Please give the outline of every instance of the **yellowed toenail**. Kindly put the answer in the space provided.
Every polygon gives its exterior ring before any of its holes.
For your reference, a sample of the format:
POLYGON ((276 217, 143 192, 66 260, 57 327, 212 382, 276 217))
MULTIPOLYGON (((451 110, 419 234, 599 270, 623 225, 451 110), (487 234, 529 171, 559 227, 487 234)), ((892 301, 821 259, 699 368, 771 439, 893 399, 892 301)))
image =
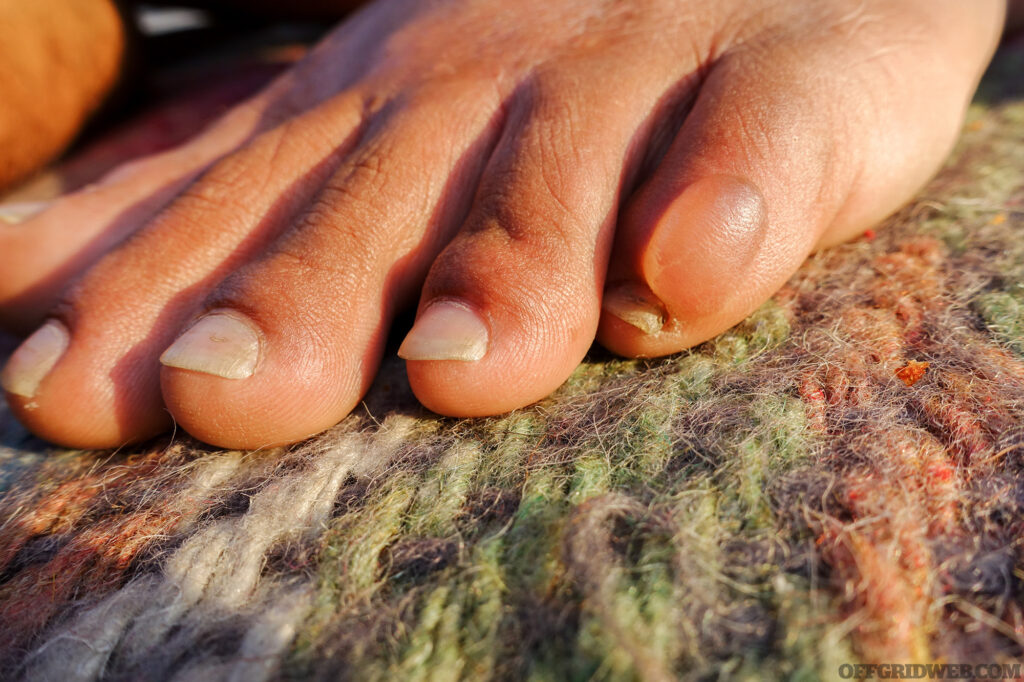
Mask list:
POLYGON ((659 333, 664 327, 667 317, 665 310, 645 288, 631 283, 625 283, 613 287, 605 292, 602 302, 602 307, 604 311, 637 328, 646 334, 651 335, 659 333))
POLYGON ((52 369, 67 349, 70 341, 70 334, 63 324, 55 320, 50 320, 40 327, 17 348, 0 374, 0 384, 7 392, 26 398, 34 397, 41 382, 52 369))
POLYGON ((166 366, 195 371, 230 379, 242 379, 253 375, 259 357, 260 345, 260 336, 254 325, 237 313, 214 311, 202 317, 170 346, 160 358, 160 362, 166 366))
POLYGON ((450 300, 442 300, 430 304, 418 318, 398 351, 398 355, 407 360, 445 360, 476 361, 482 359, 486 353, 488 342, 488 329, 480 316, 466 305, 450 300))
POLYGON ((25 221, 41 212, 51 205, 52 202, 22 202, 18 203, 0 204, 0 220, 12 224, 16 224, 25 221))

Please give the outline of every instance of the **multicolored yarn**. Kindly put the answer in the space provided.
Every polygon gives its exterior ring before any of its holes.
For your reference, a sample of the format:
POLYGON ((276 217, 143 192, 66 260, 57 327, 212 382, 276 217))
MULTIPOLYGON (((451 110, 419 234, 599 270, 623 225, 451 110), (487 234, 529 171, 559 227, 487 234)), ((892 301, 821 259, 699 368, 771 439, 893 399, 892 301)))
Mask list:
POLYGON ((971 110, 961 144, 942 175, 876 235, 814 256, 776 297, 739 326, 690 352, 656 362, 612 359, 598 349, 549 400, 499 419, 439 419, 415 405, 399 362, 388 362, 362 409, 322 436, 295 447, 250 453, 210 451, 182 436, 123 453, 49 451, 0 412, 0 676, 33 679, 518 679, 835 678, 841 662, 1012 661, 1024 656, 1021 534, 1024 529, 1024 333, 1024 44, 1002 52, 971 110))

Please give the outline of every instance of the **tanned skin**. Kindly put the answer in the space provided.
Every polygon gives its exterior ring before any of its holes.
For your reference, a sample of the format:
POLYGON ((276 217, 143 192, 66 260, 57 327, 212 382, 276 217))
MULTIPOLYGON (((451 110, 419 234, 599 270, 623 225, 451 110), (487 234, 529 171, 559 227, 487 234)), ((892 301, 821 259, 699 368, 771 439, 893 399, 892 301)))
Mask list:
MULTIPOLYGON (((415 322, 399 349, 414 394, 431 411, 457 417, 501 414, 540 400, 564 382, 596 341, 622 356, 651 357, 674 353, 713 337, 741 321, 782 286, 812 251, 856 237, 907 202, 937 172, 959 135, 967 107, 1007 25, 1021 25, 1020 0, 540 0, 373 0, 336 25, 303 60, 180 147, 130 164, 41 210, 0 223, 0 324, 28 335, 0 373, 9 408, 32 432, 53 442, 80 448, 120 447, 176 427, 217 446, 246 449, 295 442, 335 425, 358 404, 377 372, 398 312, 418 304, 415 322)), ((0 0, 0 25, 6 33, 0 73, 3 183, 21 176, 61 150, 115 82, 127 35, 110 0, 0 0)), ((217 0, 239 13, 282 6, 304 16, 341 17, 353 2, 217 0)))
MULTIPOLYGON (((0 0, 0 86, 6 106, 0 108, 0 189, 17 182, 57 156, 68 144, 116 84, 126 56, 127 33, 123 9, 112 0, 0 0)), ((200 8, 245 11, 285 19, 340 19, 365 2, 361 0, 293 0, 283 3, 272 0, 193 0, 190 4, 200 8)), ((1024 25, 1024 0, 1009 0, 1006 25, 1008 32, 1020 30, 1024 25)))

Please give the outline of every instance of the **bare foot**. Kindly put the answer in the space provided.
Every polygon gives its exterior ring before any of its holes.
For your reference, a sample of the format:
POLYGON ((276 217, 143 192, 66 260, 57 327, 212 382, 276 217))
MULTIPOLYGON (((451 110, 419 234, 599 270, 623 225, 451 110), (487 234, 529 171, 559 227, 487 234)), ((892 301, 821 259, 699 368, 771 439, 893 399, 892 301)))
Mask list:
POLYGON ((355 406, 375 375, 394 313, 419 299, 418 318, 401 349, 415 393, 431 409, 455 416, 505 412, 543 397, 564 381, 595 339, 623 355, 666 355, 706 339, 734 325, 775 291, 813 249, 855 235, 901 205, 938 167, 956 137, 963 111, 999 37, 1006 3, 998 0, 845 0, 754 3, 743 0, 651 0, 629 3, 600 0, 383 0, 359 12, 327 38, 304 62, 185 146, 118 171, 97 189, 71 196, 24 224, 0 228, 0 313, 10 326, 42 325, 13 356, 1 377, 12 407, 29 427, 52 442, 100 448, 149 437, 175 421, 201 440, 227 447, 254 447, 298 440, 333 425, 355 406))

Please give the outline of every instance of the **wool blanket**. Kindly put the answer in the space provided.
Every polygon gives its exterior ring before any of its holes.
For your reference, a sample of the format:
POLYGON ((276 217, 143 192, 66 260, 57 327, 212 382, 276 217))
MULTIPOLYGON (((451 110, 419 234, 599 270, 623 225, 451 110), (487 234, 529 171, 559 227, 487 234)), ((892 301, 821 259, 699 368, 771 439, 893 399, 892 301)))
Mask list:
POLYGON ((658 360, 623 360, 595 348, 562 388, 540 403, 497 418, 445 419, 418 407, 393 352, 361 408, 329 431, 296 446, 251 452, 214 450, 179 433, 117 451, 65 451, 32 438, 0 407, 0 677, 37 680, 494 679, 836 679, 859 663, 1014 663, 1024 654, 1024 43, 1002 49, 969 111, 961 141, 943 171, 903 210, 856 241, 814 255, 773 299, 731 331, 684 353, 658 360))

